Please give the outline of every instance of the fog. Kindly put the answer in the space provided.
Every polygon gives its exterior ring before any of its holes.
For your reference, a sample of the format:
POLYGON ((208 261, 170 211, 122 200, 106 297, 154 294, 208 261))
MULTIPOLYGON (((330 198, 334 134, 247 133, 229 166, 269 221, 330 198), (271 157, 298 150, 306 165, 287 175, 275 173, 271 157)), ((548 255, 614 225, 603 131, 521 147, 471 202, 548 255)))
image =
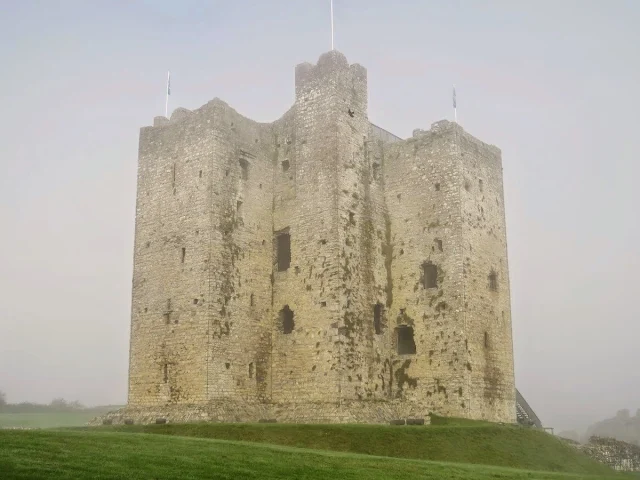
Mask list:
MULTIPOLYGON (((544 423, 558 429, 582 428, 623 408, 640 409, 640 289, 639 136, 640 88, 640 3, 633 1, 411 1, 335 0, 335 48, 369 70, 369 120, 404 138, 442 118, 452 119, 451 85, 456 84, 459 123, 473 135, 502 149, 503 156, 516 378, 515 383, 544 423)), ((152 124, 153 117, 164 113, 166 71, 172 71, 171 109, 180 106, 193 109, 218 96, 244 115, 259 121, 273 121, 285 112, 294 101, 293 66, 304 61, 315 62, 330 46, 329 0, 213 1, 0 1, 0 253, 0 386, 9 401, 47 402, 58 396, 90 405, 126 403, 138 133, 140 127, 152 124)))

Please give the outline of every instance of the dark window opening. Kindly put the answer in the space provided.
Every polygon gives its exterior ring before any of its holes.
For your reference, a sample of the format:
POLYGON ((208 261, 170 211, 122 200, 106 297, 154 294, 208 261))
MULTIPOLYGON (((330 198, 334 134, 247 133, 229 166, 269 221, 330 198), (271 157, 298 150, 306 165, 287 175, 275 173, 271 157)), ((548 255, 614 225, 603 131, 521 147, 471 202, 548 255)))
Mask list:
POLYGON ((406 326, 400 326, 396 328, 397 336, 397 350, 398 354, 416 354, 416 347, 414 339, 414 332, 412 327, 406 326))
POLYGON ((249 363, 249 378, 253 378, 254 372, 254 365, 253 363, 249 363))
POLYGON ((241 159, 240 158, 239 163, 241 170, 241 176, 242 180, 248 180, 249 178, 249 162, 245 159, 241 159))
POLYGON ((181 252, 181 263, 185 263, 186 252, 186 248, 184 247, 182 247, 181 252))
POLYGON ((175 188, 176 176, 176 165, 177 164, 173 163, 172 168, 172 188, 175 188))
POLYGON ((496 272, 492 270, 488 277, 489 281, 489 289, 492 291, 497 291, 498 287, 498 283, 497 274, 496 272))
POLYGON ((199 172, 199 177, 202 178, 202 175, 203 173, 201 169, 199 172))
POLYGON ((166 383, 168 382, 168 365, 166 362, 163 366, 163 382, 166 383))
POLYGON ((251 293, 250 296, 250 306, 254 306, 255 304, 255 297, 253 293, 251 293))
POLYGON ((171 305, 171 299, 167 299, 167 304, 166 309, 163 315, 165 320, 166 325, 167 324, 170 324, 171 320, 171 312, 172 314, 171 305))
POLYGON ((439 251, 442 252, 443 250, 443 244, 442 240, 438 239, 436 239, 436 243, 439 251))
POLYGON ((277 267, 278 271, 285 271, 289 269, 291 262, 291 255, 290 234, 288 232, 284 232, 277 234, 276 241, 277 267))
POLYGON ((327 306, 327 302, 325 301, 321 301, 323 302, 320 302, 321 307, 325 307, 327 306))
POLYGON ((484 347, 488 349, 489 347, 489 337, 487 332, 484 332, 484 347))
POLYGON ((479 179, 479 189, 481 193, 483 190, 483 180, 481 179, 479 179))
POLYGON ((376 334, 382 334, 382 305, 378 302, 374 307, 374 329, 376 334))
POLYGON ((436 191, 440 191, 440 183, 435 183, 435 189, 436 191))
POLYGON ((229 174, 229 169, 226 169, 225 172, 225 176, 228 176, 229 174))
POLYGON ((354 212, 349 212, 349 220, 350 224, 355 225, 356 223, 355 219, 355 215, 354 212))
POLYGON ((283 173, 288 171, 290 167, 290 163, 288 160, 284 160, 281 164, 283 173))
POLYGON ((284 305, 286 306, 281 310, 279 314, 282 327, 284 334, 289 334, 293 332, 294 326, 294 312, 290 309, 288 305, 284 305))
POLYGON ((426 289, 433 288, 437 288, 437 268, 435 264, 429 263, 425 263, 422 265, 423 273, 423 287, 426 289))

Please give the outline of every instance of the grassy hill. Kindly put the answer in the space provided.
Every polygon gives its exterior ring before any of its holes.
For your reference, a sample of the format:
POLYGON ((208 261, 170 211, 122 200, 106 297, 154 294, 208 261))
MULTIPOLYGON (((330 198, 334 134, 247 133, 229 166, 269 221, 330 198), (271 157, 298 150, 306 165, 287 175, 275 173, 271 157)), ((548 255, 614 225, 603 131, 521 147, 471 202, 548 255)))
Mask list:
POLYGON ((424 426, 347 425, 259 424, 190 424, 144 425, 101 427, 99 431, 133 432, 263 443, 294 447, 423 460, 491 465, 523 469, 590 474, 607 474, 612 472, 609 468, 589 458, 558 438, 537 430, 485 423, 434 418, 436 425, 424 426))
MULTIPOLYGON (((402 480, 425 479, 554 479, 607 478, 607 474, 600 476, 580 474, 537 472, 482 465, 456 464, 304 449, 234 441, 122 432, 95 429, 81 430, 0 431, 0 477, 4 479, 125 479, 129 480, 146 479, 319 479, 370 480, 395 479, 402 480)), ((612 472, 604 470, 613 478, 621 478, 612 472)), ((384 441, 387 445, 394 440, 384 437, 384 441)), ((282 432, 282 427, 269 427, 282 432)), ((375 427, 370 427, 367 433, 372 433, 375 427)))
POLYGON ((351 479, 365 480, 388 479, 515 479, 640 478, 619 474, 583 455, 563 441, 543 432, 519 427, 437 417, 433 417, 431 426, 250 424, 184 424, 93 427, 24 431, 0 430, 0 479, 174 479, 351 479))

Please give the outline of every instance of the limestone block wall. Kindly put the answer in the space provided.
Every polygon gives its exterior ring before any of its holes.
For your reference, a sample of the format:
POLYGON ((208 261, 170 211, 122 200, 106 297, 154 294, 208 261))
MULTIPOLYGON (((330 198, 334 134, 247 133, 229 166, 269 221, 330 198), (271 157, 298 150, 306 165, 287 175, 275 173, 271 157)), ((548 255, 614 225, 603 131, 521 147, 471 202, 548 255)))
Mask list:
MULTIPOLYGON (((455 137, 444 131, 434 130, 417 133, 413 138, 392 144, 390 159, 385 163, 386 195, 390 218, 390 260, 392 280, 392 298, 389 310, 390 328, 408 327, 413 329, 416 354, 398 355, 393 359, 396 381, 394 385, 395 394, 421 403, 427 409, 437 409, 447 415, 464 415, 468 404, 467 369, 461 291, 462 284, 460 196, 460 171, 456 151, 455 137), (436 278, 425 279, 425 269, 436 278)), ((396 334, 391 338, 396 351, 398 338, 396 334)))
POLYGON ((456 126, 447 125, 442 127, 454 130, 459 151, 462 173, 461 194, 463 222, 462 226, 463 242, 464 310, 470 370, 470 416, 497 421, 514 421, 515 383, 514 379, 512 334, 510 308, 510 297, 501 155, 500 150, 476 139, 456 126))

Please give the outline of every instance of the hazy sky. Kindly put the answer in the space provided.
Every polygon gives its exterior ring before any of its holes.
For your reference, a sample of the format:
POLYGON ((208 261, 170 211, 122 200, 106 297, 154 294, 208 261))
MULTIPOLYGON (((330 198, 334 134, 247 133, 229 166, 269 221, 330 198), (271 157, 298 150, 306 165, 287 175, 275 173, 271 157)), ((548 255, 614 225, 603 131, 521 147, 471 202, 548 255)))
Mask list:
MULTIPOLYGON (((640 164, 640 1, 625 1, 393 1, 335 0, 336 48, 368 69, 370 121, 404 138, 438 120, 452 117, 451 84, 457 84, 458 120, 468 132, 503 149, 517 387, 547 425, 559 428, 575 427, 613 415, 618 408, 640 409, 640 164)), ((11 401, 47 401, 59 396, 89 404, 126 402, 138 130, 164 111, 166 70, 172 70, 171 107, 196 108, 217 96, 246 116, 261 121, 273 121, 286 111, 294 100, 294 65, 304 61, 316 62, 319 55, 330 48, 329 0, 179 1, 0 0, 0 387, 11 401)))

